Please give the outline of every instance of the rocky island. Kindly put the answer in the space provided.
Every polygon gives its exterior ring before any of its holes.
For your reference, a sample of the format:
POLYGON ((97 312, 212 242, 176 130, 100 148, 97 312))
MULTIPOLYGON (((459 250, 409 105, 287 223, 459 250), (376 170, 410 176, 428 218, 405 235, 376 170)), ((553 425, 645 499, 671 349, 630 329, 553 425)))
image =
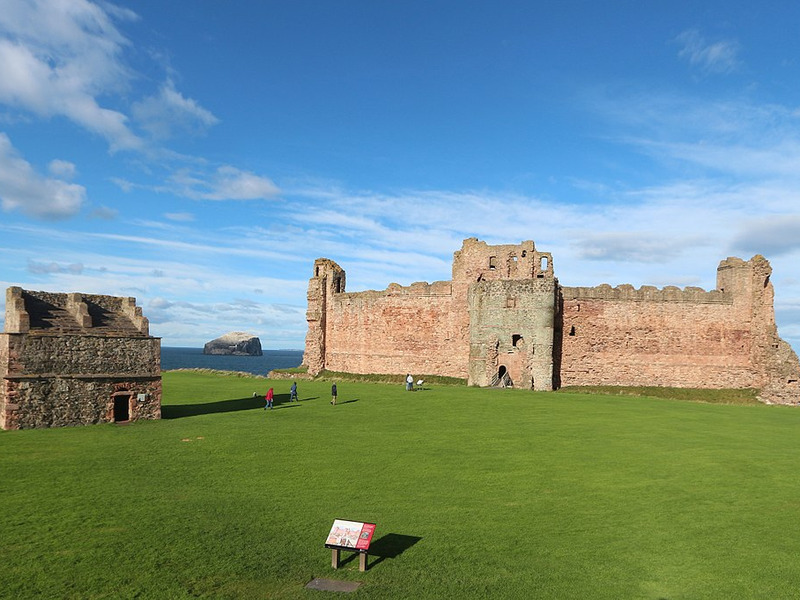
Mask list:
POLYGON ((262 356, 262 350, 260 340, 257 336, 243 332, 230 332, 205 344, 203 353, 207 355, 225 355, 248 356, 262 356))

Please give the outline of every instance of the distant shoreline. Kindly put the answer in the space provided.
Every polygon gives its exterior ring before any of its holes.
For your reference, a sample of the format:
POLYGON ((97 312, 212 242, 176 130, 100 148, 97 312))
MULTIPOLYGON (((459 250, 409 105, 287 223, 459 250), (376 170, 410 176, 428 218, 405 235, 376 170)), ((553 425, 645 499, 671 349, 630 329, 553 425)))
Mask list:
POLYGON ((226 355, 204 354, 203 348, 190 347, 162 346, 161 351, 161 371, 168 371, 188 369, 196 369, 226 372, 239 372, 266 377, 269 372, 275 369, 281 369, 297 367, 302 363, 303 355, 303 350, 263 350, 261 356, 247 355, 226 355))

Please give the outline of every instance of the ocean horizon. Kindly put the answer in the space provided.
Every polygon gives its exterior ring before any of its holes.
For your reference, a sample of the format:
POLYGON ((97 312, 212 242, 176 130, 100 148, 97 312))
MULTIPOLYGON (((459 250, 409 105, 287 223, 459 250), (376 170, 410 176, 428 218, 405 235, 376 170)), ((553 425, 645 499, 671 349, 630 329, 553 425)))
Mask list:
POLYGON ((298 367, 302 363, 303 350, 263 350, 263 356, 203 355, 203 348, 181 347, 167 347, 161 347, 161 371, 198 368, 251 373, 257 375, 266 375, 271 369, 298 367))

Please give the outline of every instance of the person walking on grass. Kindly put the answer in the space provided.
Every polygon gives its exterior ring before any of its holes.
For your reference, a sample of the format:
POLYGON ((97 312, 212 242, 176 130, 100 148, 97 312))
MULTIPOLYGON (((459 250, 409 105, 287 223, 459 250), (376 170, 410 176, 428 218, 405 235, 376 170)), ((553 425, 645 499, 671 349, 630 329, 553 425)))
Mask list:
POLYGON ((331 391, 332 397, 331 404, 335 406, 336 405, 337 395, 337 387, 336 383, 333 383, 332 386, 331 391))
POLYGON ((298 398, 297 389, 297 383, 293 382, 290 389, 290 402, 295 401, 299 402, 298 398))
POLYGON ((265 411, 267 408, 272 409, 273 407, 274 392, 272 386, 267 392, 265 396, 265 399, 266 403, 264 409, 265 411))

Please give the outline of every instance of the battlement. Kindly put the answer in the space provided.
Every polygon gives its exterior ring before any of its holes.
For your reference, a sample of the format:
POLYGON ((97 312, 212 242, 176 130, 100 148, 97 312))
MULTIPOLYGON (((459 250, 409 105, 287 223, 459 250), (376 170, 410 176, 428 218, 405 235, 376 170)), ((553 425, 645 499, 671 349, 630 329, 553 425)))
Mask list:
POLYGON ((452 293, 452 282, 448 281, 437 281, 432 283, 424 282, 415 282, 406 287, 396 283, 392 283, 384 290, 369 290, 358 292, 351 292, 340 294, 337 298, 344 300, 358 298, 368 298, 373 299, 382 297, 397 296, 413 296, 417 297, 450 296, 452 293))
POLYGON ((603 284, 593 287, 561 287, 563 300, 603 300, 629 302, 654 302, 704 304, 733 304, 733 294, 718 290, 706 291, 702 288, 689 286, 682 289, 676 286, 668 286, 659 289, 654 286, 642 286, 638 289, 629 284, 625 284, 613 287, 608 284, 603 284))
POLYGON ((5 333, 112 335, 137 336, 147 337, 149 333, 149 321, 143 316, 141 307, 136 306, 135 298, 73 293, 57 293, 25 290, 19 287, 9 287, 6 294, 5 333))

